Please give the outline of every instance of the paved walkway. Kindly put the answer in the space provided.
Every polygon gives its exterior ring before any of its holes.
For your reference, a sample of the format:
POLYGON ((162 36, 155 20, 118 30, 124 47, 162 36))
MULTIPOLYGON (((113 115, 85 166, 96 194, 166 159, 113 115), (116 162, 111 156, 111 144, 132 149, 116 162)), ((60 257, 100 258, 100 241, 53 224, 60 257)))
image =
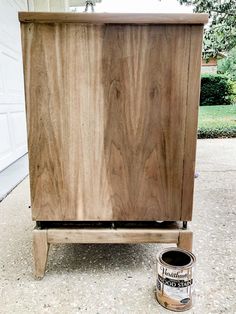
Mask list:
MULTIPOLYGON (((0 205, 0 313, 19 313, 24 314, 31 313, 95 313, 105 314, 118 313, 146 314, 153 313, 171 313, 160 306, 156 301, 154 296, 155 274, 155 257, 161 245, 64 245, 53 246, 49 252, 48 271, 43 281, 35 281, 32 275, 31 232, 34 225, 31 221, 29 205, 29 182, 26 178, 0 205)), ((217 313, 236 314, 236 157, 236 138, 226 140, 202 140, 198 141, 197 171, 201 174, 196 181, 194 215, 191 226, 195 233, 194 250, 197 257, 196 288, 196 299, 194 308, 186 313, 204 314, 217 313)))

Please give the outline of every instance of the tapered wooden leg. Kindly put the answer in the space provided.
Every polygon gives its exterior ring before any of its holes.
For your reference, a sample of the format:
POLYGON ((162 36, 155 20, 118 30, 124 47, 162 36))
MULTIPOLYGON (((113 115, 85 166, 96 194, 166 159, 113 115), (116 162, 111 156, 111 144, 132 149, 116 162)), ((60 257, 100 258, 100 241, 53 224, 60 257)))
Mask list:
POLYGON ((179 233, 179 237, 177 245, 180 248, 187 250, 192 251, 193 236, 193 232, 188 230, 180 230, 179 233))
POLYGON ((44 277, 47 261, 49 246, 47 236, 47 230, 43 230, 35 229, 33 232, 33 252, 35 269, 34 270, 34 274, 36 278, 40 279, 44 277))

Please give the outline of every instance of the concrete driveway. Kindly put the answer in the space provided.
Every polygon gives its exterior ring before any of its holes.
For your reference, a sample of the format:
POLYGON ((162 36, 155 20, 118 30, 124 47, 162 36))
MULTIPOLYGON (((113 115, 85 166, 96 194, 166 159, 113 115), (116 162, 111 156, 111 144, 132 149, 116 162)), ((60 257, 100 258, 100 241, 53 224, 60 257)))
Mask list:
MULTIPOLYGON (((154 244, 146 245, 64 245, 52 246, 50 251, 47 272, 45 278, 41 281, 35 281, 32 275, 31 232, 34 226, 31 220, 29 193, 29 182, 26 178, 0 205, 0 313, 96 313, 104 314, 109 313, 161 313, 171 313, 164 309, 156 302, 154 294, 155 278, 155 257, 159 249, 164 246, 154 244)), ((196 298, 194 308, 186 313, 206 314, 215 313, 223 313, 232 314, 236 313, 236 139, 215 140, 198 140, 197 165, 196 169, 201 175, 196 179, 194 213, 193 221, 190 225, 194 233, 194 252, 197 257, 196 282, 196 298)))

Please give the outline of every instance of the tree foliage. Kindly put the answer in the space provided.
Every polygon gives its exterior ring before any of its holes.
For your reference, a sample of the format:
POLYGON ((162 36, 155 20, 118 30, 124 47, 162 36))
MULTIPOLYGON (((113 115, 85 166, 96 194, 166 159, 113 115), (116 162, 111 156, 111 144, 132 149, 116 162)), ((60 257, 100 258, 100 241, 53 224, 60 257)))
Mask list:
POLYGON ((204 57, 207 58, 212 56, 216 56, 218 52, 227 51, 231 50, 232 48, 236 46, 236 0, 179 0, 180 4, 194 5, 194 11, 200 13, 204 12, 209 14, 210 20, 210 25, 205 30, 203 48, 204 57))
POLYGON ((236 47, 234 47, 229 53, 226 58, 223 59, 218 62, 218 71, 223 74, 227 75, 231 80, 236 81, 236 47))

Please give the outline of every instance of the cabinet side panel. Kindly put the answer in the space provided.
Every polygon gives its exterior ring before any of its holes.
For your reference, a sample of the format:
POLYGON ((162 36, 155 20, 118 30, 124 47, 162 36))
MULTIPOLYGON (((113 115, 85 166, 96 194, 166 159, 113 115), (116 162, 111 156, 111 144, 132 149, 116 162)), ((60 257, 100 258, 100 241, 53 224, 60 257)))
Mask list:
POLYGON ((25 83, 28 138, 31 194, 31 201, 32 215, 34 220, 42 220, 63 218, 65 214, 64 207, 68 200, 68 196, 65 192, 67 188, 68 184, 66 169, 66 165, 68 161, 68 146, 65 139, 68 138, 68 122, 67 118, 69 109, 65 101, 65 74, 62 65, 64 61, 65 50, 60 44, 60 37, 63 36, 60 30, 51 25, 40 25, 32 23, 33 24, 22 24, 22 30, 25 83))
POLYGON ((194 71, 189 64, 191 26, 183 25, 155 25, 149 26, 123 25, 45 24, 23 24, 24 58, 31 189, 33 219, 38 220, 179 220, 183 214, 184 202, 185 197, 182 193, 184 168, 188 174, 189 165, 188 156, 193 150, 183 152, 189 143, 193 143, 191 137, 195 131, 191 127, 191 122, 186 116, 186 108, 191 111, 188 101, 191 89, 187 89, 190 73, 194 71), (185 155, 187 162, 183 163, 185 155))
POLYGON ((187 100, 188 66, 190 41, 190 26, 171 25, 139 26, 128 26, 108 25, 104 36, 103 57, 103 76, 105 116, 105 136, 104 145, 107 173, 111 194, 113 213, 113 218, 119 220, 179 220, 181 216, 181 206, 186 108, 187 100))
POLYGON ((191 38, 190 53, 189 64, 188 87, 187 103, 186 126, 185 143, 184 164, 183 181, 182 204, 182 211, 181 220, 185 220, 187 221, 192 219, 193 196, 194 184, 195 161, 196 155, 197 130, 198 120, 198 113, 200 94, 200 82, 201 64, 202 46, 203 30, 203 26, 191 26, 191 38))
POLYGON ((27 112, 30 172, 32 207, 33 220, 109 220, 112 216, 105 170, 103 159, 103 105, 101 79, 101 50, 103 27, 99 26, 72 24, 40 24, 35 23, 22 25, 23 37, 27 112))

